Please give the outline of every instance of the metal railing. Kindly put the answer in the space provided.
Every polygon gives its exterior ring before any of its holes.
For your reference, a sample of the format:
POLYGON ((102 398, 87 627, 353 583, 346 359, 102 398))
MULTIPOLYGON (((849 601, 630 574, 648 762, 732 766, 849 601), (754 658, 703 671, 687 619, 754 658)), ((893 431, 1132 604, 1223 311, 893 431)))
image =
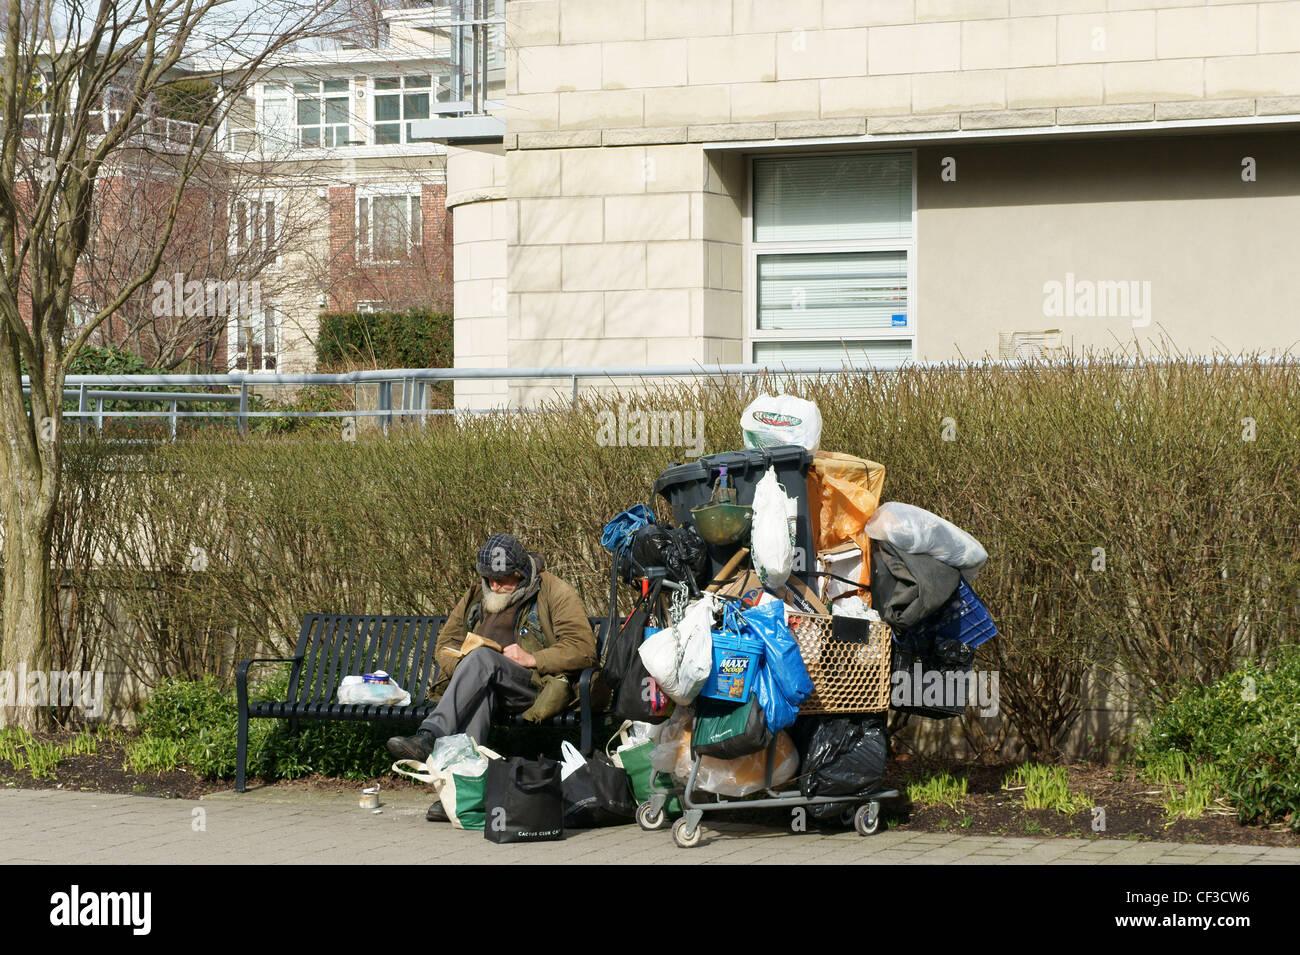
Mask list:
MULTIPOLYGON (((908 367, 945 368, 1051 366, 1053 361, 1030 362, 1023 359, 988 359, 981 362, 948 362, 920 363, 909 360, 887 360, 868 365, 809 363, 758 364, 692 364, 645 366, 555 366, 512 368, 386 369, 331 374, 237 373, 224 374, 72 375, 66 377, 64 399, 77 401, 77 410, 64 412, 64 417, 84 422, 91 420, 102 433, 104 418, 167 418, 174 441, 180 419, 197 418, 236 419, 239 433, 247 433, 251 418, 377 418, 386 433, 395 420, 410 419, 424 425, 430 415, 471 415, 527 412, 531 409, 502 406, 475 408, 428 408, 431 384, 447 381, 521 382, 526 381, 567 381, 572 403, 578 402, 580 382, 774 375, 812 376, 885 373, 908 367), (249 410, 249 396, 264 388, 303 385, 354 386, 354 409, 338 411, 249 410), (170 407, 165 411, 105 410, 105 402, 163 403, 170 407), (134 390, 149 387, 209 388, 220 387, 238 389, 235 393, 200 391, 155 392, 134 390), (199 403, 238 405, 234 411, 181 411, 180 405, 199 403), (377 386, 376 408, 360 408, 360 386, 377 386)), ((1195 358, 1196 363, 1239 363, 1256 360, 1271 364, 1297 364, 1300 356, 1195 358)), ((1136 360, 1112 358, 1093 361, 1125 366, 1166 363, 1161 359, 1136 360)), ((29 379, 24 375, 23 389, 29 391, 29 379)))

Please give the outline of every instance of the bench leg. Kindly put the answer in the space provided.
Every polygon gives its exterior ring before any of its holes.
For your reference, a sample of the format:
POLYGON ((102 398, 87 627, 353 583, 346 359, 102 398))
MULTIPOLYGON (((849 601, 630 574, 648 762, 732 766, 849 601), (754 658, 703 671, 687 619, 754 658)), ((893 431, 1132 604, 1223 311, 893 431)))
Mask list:
POLYGON ((244 712, 240 717, 238 729, 237 752, 237 762, 235 790, 241 793, 245 791, 248 732, 248 715, 244 712))

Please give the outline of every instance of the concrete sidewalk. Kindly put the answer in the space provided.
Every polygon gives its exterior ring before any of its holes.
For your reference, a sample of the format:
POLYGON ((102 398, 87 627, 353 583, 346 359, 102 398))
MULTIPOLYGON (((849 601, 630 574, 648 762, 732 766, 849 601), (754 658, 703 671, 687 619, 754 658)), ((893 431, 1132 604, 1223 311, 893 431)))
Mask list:
POLYGON ((636 825, 570 833, 562 842, 501 846, 487 842, 481 834, 423 820, 429 797, 420 789, 381 794, 382 813, 359 809, 356 794, 285 793, 281 789, 221 794, 197 801, 11 788, 0 792, 0 863, 129 864, 422 863, 708 863, 887 864, 910 863, 971 864, 1300 864, 1300 849, 1101 840, 1010 838, 889 830, 864 838, 851 831, 791 832, 769 827, 724 822, 726 813, 705 815, 705 842, 687 851, 676 847, 669 831, 642 832, 636 825))

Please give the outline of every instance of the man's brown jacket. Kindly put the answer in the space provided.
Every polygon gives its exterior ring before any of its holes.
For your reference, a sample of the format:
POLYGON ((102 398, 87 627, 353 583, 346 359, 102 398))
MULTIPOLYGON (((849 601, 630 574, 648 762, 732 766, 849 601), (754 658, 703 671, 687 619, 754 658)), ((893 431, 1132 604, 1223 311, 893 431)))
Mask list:
MULTIPOLYGON (((541 571, 539 593, 527 602, 517 616, 517 634, 527 628, 531 617, 540 623, 541 631, 539 637, 545 646, 533 654, 537 660, 536 672, 541 675, 573 673, 595 665, 597 661, 595 636, 580 596, 570 584, 548 572, 541 571)), ((439 667, 439 675, 432 688, 434 698, 442 695, 460 658, 446 651, 460 648, 468 632, 466 621, 470 609, 482 600, 482 583, 476 582, 462 596, 440 629, 435 648, 435 661, 439 667)))

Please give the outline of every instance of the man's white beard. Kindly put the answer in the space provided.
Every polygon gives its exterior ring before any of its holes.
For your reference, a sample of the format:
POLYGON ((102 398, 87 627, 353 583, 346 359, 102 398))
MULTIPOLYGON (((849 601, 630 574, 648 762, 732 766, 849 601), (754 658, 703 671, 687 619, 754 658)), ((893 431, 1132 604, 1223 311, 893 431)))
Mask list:
POLYGON ((482 601, 483 609, 485 613, 493 614, 503 612, 509 605, 516 592, 497 593, 485 586, 482 601))

